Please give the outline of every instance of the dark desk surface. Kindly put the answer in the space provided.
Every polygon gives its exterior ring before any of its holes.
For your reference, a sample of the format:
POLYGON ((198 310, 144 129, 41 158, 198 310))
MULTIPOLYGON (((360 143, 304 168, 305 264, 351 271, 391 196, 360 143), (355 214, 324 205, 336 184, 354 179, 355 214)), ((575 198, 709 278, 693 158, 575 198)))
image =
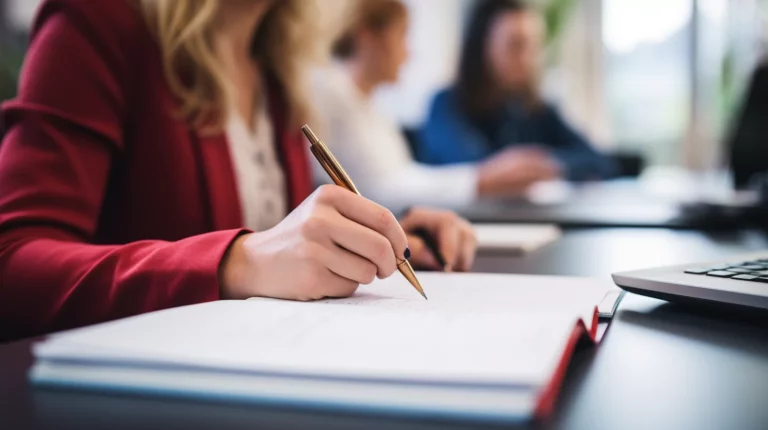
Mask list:
MULTIPOLYGON (((600 347, 579 352, 571 366, 555 416, 541 427, 582 429, 768 429, 768 326, 765 322, 744 320, 726 316, 713 317, 704 313, 629 294, 623 302, 600 347)), ((30 341, 0 346, 0 429, 53 428, 100 429, 176 428, 190 430, 207 428, 226 429, 284 428, 375 429, 403 428, 407 429, 470 428, 459 424, 415 422, 237 406, 216 405, 161 399, 149 399, 30 389, 24 376, 31 362, 30 341)), ((758 231, 709 235, 690 231, 638 230, 607 229, 570 231, 558 242, 525 257, 483 256, 478 260, 478 270, 515 273, 606 276, 613 271, 714 259, 740 252, 768 249, 768 240, 758 231)))

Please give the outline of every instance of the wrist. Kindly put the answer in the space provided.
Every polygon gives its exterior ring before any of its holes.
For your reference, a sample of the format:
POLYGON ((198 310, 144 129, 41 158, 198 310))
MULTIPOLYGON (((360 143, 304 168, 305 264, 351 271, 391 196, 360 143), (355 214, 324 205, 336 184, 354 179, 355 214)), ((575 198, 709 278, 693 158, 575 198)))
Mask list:
POLYGON ((476 192, 478 197, 486 197, 493 196, 496 191, 494 188, 494 181, 490 178, 485 166, 481 166, 477 169, 476 180, 476 192))
POLYGON ((245 249, 245 241, 253 234, 244 234, 235 239, 230 245, 225 254, 219 267, 219 297, 223 300, 242 298, 240 292, 244 291, 245 285, 246 274, 248 267, 248 261, 245 249))

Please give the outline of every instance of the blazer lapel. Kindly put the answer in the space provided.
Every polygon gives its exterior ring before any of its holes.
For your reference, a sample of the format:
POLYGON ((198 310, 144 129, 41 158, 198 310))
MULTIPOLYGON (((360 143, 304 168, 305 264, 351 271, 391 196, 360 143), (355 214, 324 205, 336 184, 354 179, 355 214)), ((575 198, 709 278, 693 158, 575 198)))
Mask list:
POLYGON ((289 122, 284 99, 278 85, 271 79, 268 86, 268 98, 270 114, 275 134, 275 143, 283 169, 286 180, 286 188, 291 209, 298 207, 312 192, 311 168, 309 162, 309 144, 305 139, 299 128, 292 129, 289 122))
MULTIPOLYGON (((242 209, 240 203, 235 173, 225 132, 210 135, 192 131, 192 138, 198 151, 203 181, 202 187, 205 191, 213 230, 223 230, 243 227, 242 209)), ((308 145, 299 129, 292 130, 289 124, 284 100, 276 84, 270 81, 271 85, 268 85, 269 108, 275 135, 275 142, 285 175, 289 202, 291 209, 296 207, 312 192, 308 145)))
POLYGON ((205 191, 213 230, 222 230, 242 228, 243 224, 242 213, 234 170, 230 155, 226 134, 220 133, 212 135, 202 135, 197 132, 192 132, 200 157, 200 162, 203 172, 203 187, 205 191))

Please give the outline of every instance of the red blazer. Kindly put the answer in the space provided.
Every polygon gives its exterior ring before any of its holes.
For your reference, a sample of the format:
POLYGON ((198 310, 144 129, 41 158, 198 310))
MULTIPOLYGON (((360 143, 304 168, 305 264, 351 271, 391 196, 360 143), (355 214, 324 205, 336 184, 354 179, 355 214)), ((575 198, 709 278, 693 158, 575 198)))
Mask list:
MULTIPOLYGON (((243 231, 237 189, 225 134, 204 137, 191 129, 174 114, 177 104, 164 78, 159 49, 138 12, 127 0, 45 0, 38 14, 22 75, 18 99, 2 105, 6 134, 0 146, 0 339, 30 336, 176 306, 215 300, 219 297, 218 268, 228 246, 243 231)), ((281 160, 286 174, 292 207, 297 205, 312 191, 306 151, 299 130, 288 126, 280 95, 273 87, 269 97, 281 160)))

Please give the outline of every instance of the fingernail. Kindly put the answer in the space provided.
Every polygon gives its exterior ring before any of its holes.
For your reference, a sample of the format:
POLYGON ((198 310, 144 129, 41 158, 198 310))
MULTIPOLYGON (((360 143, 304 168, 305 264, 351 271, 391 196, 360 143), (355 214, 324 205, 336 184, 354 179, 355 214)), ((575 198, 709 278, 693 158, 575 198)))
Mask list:
POLYGON ((453 266, 449 264, 447 264, 444 268, 444 269, 446 273, 450 273, 453 272, 453 266))
POLYGON ((406 260, 410 259, 411 255, 411 251, 410 251, 409 247, 406 247, 404 254, 404 256, 406 260))

